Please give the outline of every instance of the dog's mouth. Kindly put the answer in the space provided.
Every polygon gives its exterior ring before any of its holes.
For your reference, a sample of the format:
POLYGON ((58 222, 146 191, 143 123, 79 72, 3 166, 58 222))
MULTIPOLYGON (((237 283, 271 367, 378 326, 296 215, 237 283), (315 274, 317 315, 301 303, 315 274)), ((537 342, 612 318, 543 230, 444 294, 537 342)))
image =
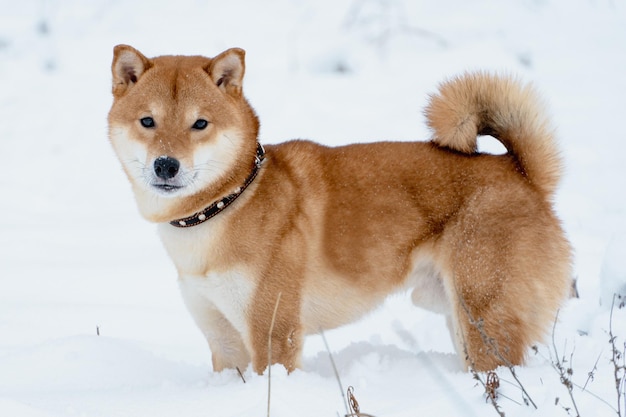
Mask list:
POLYGON ((172 194, 181 189, 185 187, 184 186, 164 183, 154 183, 150 185, 158 191, 158 192, 166 194, 172 194))

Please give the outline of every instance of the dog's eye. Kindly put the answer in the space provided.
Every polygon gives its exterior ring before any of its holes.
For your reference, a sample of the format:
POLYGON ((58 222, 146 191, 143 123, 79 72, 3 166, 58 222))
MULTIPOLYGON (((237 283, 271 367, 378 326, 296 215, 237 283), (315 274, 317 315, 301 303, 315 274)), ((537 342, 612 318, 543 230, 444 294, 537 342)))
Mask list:
POLYGON ((199 119, 193 124, 192 129, 198 130, 202 130, 206 128, 207 127, 209 122, 207 120, 201 119, 199 119))
POLYGON ((141 118, 140 121, 141 125, 145 128, 151 128, 155 127, 155 122, 153 118, 151 117, 143 117, 145 118, 141 118))

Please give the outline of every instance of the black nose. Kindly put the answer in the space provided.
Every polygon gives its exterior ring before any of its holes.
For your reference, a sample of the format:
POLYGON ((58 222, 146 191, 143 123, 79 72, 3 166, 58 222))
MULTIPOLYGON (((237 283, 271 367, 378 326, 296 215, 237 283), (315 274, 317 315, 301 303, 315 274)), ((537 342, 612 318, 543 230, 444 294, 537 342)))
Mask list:
POLYGON ((179 170, 180 165, 179 161, 173 158, 166 156, 160 156, 155 160, 154 165, 154 171, 157 176, 162 179, 169 179, 175 177, 179 170))

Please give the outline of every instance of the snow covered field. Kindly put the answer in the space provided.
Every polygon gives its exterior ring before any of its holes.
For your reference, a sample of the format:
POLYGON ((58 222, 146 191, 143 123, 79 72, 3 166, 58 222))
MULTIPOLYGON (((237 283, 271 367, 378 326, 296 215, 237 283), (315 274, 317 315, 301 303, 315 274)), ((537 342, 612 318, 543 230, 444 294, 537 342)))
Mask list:
MULTIPOLYGON (((466 70, 485 69, 515 73, 536 84, 549 103, 568 168, 557 199, 557 209, 576 252, 575 270, 580 296, 562 309, 553 339, 559 355, 573 371, 573 396, 581 416, 616 416, 617 401, 608 333, 612 292, 626 289, 626 134, 624 128, 626 85, 626 6, 622 0, 444 0, 440 1, 382 0, 160 1, 0 0, 0 211, 0 416, 260 416, 267 413, 267 377, 244 372, 245 384, 236 372, 212 373, 208 348, 183 306, 176 283, 174 268, 160 246, 154 227, 139 217, 128 184, 106 138, 106 116, 110 103, 110 63, 114 44, 129 43, 149 56, 174 53, 214 55, 233 45, 247 49, 245 92, 262 120, 261 142, 268 143, 299 137, 333 145, 356 141, 428 139, 421 109, 439 81, 466 70)), ((363 412, 377 416, 474 416, 497 415, 472 376, 460 370, 442 318, 412 306, 407 294, 399 294, 360 322, 325 334, 345 388, 351 385, 363 412)), ((282 366, 272 367, 271 416, 343 416, 345 407, 321 337, 307 338, 304 369, 287 376, 282 366)), ((530 354, 529 364, 515 371, 537 408, 524 404, 524 397, 508 369, 499 369, 501 410, 511 416, 575 416, 571 398, 552 366, 554 348, 551 343, 530 354)), ((623 351, 626 334, 626 310, 613 310, 613 330, 623 351)))

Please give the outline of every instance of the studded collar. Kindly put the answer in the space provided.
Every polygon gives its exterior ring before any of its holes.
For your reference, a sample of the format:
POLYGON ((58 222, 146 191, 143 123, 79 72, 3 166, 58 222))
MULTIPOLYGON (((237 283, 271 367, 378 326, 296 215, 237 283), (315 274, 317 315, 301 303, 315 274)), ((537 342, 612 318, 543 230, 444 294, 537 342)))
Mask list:
POLYGON ((252 182, 256 177, 261 166, 265 159, 265 152, 263 146, 259 143, 257 143, 257 150, 253 167, 250 175, 246 178, 245 182, 232 193, 221 199, 216 201, 201 211, 189 217, 175 220, 170 222, 170 225, 181 228, 185 228, 195 226, 205 222, 218 214, 235 201, 252 182))

